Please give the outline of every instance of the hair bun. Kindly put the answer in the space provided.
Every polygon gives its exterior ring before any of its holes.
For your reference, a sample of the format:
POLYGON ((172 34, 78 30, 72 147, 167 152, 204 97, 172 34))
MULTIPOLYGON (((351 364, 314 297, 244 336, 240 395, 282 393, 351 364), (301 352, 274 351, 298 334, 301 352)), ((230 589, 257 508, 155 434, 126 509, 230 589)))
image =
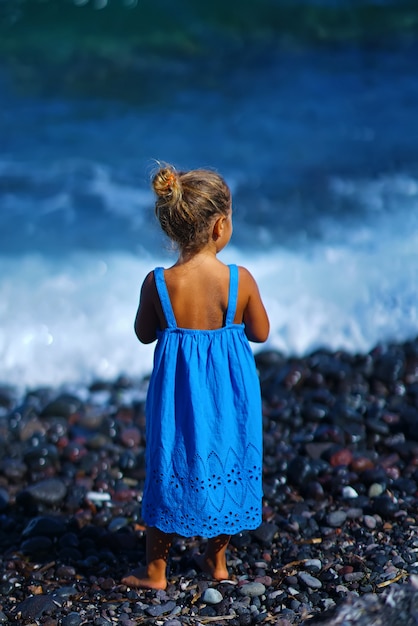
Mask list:
POLYGON ((180 183, 179 178, 177 172, 173 168, 169 167, 162 167, 156 174, 152 182, 153 188, 156 194, 160 197, 173 196, 177 196, 179 191, 180 183))

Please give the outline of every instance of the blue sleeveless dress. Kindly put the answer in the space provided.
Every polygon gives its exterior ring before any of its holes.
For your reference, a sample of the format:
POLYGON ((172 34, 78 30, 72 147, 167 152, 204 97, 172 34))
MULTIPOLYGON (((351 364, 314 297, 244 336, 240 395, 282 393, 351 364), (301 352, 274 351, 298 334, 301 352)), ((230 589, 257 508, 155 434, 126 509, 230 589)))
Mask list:
POLYGON ((224 327, 212 331, 178 328, 165 282, 163 268, 154 269, 156 285, 168 327, 159 332, 154 355, 154 366, 149 385, 146 406, 146 477, 142 507, 144 523, 168 533, 174 533, 187 537, 199 535, 207 538, 222 534, 235 534, 245 529, 254 529, 261 524, 262 481, 262 417, 260 387, 253 355, 242 324, 233 324, 238 292, 238 267, 231 264, 228 307, 224 327))

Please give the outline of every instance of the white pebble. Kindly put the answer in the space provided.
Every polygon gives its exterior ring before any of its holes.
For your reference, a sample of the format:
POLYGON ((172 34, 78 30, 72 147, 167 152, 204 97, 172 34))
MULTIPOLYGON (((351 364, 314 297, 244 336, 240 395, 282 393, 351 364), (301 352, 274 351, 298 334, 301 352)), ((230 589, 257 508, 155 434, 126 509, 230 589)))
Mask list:
POLYGON ((216 589, 209 587, 204 592, 202 596, 202 600, 207 604, 217 604, 222 601, 223 597, 221 593, 216 589))
POLYGON ((374 483, 369 487, 368 494, 370 498, 373 498, 382 495, 385 490, 384 486, 379 483, 374 483))
POLYGON ((86 495, 87 500, 99 502, 111 501, 111 497, 109 493, 89 491, 86 495))
POLYGON ((356 498, 358 497, 358 493, 353 487, 349 486, 345 486, 342 491, 342 495, 343 497, 348 499, 352 498, 356 498))

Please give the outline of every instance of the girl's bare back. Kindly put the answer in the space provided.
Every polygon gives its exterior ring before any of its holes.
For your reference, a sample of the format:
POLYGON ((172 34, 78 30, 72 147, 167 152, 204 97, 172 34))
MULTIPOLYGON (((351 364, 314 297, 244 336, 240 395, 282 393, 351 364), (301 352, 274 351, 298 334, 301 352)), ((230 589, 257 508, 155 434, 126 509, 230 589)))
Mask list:
MULTIPOLYGON (((212 256, 196 254, 190 261, 177 263, 163 272, 177 324, 181 328, 212 330, 223 327, 228 304, 229 284, 229 267, 212 256)), ((246 335, 251 341, 262 342, 266 340, 269 330, 269 321, 254 278, 245 268, 239 266, 239 284, 237 305, 234 323, 239 324, 244 322, 246 335)), ((155 340, 157 328, 163 329, 167 326, 155 284, 153 273, 150 273, 144 282, 141 295, 141 301, 135 324, 136 331, 140 340, 147 343, 155 340)))

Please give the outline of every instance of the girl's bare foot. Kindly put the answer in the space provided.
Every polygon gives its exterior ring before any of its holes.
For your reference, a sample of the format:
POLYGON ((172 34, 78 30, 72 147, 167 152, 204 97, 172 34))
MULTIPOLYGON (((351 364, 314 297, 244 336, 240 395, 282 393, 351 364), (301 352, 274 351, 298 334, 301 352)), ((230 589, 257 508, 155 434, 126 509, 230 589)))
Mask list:
POLYGON ((147 565, 136 569, 122 579, 122 583, 132 588, 137 588, 162 590, 166 589, 167 585, 166 571, 167 567, 167 559, 173 535, 167 534, 155 527, 150 527, 147 529, 146 542, 146 561, 147 565))
POLYGON ((215 564, 212 559, 208 558, 205 554, 197 554, 192 558, 196 564, 202 572, 208 574, 215 580, 228 580, 229 574, 226 565, 220 564, 215 564))
POLYGON ((216 580, 224 580, 228 579, 229 575, 226 564, 226 551, 229 543, 230 537, 229 535, 219 535, 208 540, 204 554, 200 555, 200 554, 195 555, 195 562, 202 572, 209 574, 216 580))
POLYGON ((135 588, 163 590, 167 588, 167 581, 165 576, 151 575, 146 567, 142 567, 134 570, 129 574, 123 578, 121 583, 131 588, 135 588))

